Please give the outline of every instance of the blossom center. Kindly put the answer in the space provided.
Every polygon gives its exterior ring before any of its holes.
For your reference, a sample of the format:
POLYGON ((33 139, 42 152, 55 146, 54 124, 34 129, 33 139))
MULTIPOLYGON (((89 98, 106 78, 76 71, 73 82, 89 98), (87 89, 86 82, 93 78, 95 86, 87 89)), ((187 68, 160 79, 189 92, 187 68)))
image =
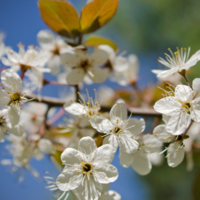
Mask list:
POLYGON ((53 55, 60 55, 60 51, 59 53, 60 48, 57 46, 51 51, 53 55))
POLYGON ((92 171, 92 165, 89 163, 87 163, 81 162, 82 168, 82 173, 88 173, 92 171))
POLYGON ((84 70, 85 74, 90 66, 89 62, 87 61, 89 60, 85 60, 81 62, 80 67, 84 70))
POLYGON ((121 135, 119 134, 124 130, 118 126, 117 126, 113 128, 112 132, 117 136, 121 135))
POLYGON ((190 111, 191 106, 190 102, 184 102, 186 103, 182 103, 182 107, 183 111, 188 112, 186 113, 190 113, 190 111))
POLYGON ((21 98, 19 93, 11 93, 10 95, 12 99, 12 101, 17 102, 19 102, 21 98))
POLYGON ((29 69, 31 69, 31 66, 25 64, 21 64, 19 63, 20 66, 22 71, 25 72, 29 69))

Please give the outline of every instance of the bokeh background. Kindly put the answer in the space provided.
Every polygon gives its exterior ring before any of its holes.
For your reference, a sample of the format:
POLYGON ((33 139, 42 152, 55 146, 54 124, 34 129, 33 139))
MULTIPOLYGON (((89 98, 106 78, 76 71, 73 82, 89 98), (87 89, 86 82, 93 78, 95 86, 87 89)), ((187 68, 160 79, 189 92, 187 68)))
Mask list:
MULTIPOLYGON (((151 73, 151 69, 162 68, 157 61, 158 57, 163 57, 169 46, 174 52, 176 47, 191 47, 193 53, 200 49, 200 1, 194 0, 124 0, 120 0, 118 11, 116 15, 106 26, 95 33, 112 39, 118 43, 121 51, 126 50, 128 54, 133 53, 137 55, 140 61, 139 84, 141 88, 156 82, 157 81, 155 75, 151 73)), ((119 170, 119 177, 117 181, 111 185, 111 189, 115 190, 121 194, 123 200, 186 200, 193 199, 193 190, 199 190, 200 180, 199 162, 200 156, 197 156, 196 160, 197 164, 192 172, 187 172, 185 162, 174 169, 168 167, 165 160, 164 164, 159 167, 154 167, 152 171, 149 175, 142 177, 136 174, 131 168, 125 169, 119 165, 118 152, 113 163, 119 170)), ((18 52, 17 43, 22 42, 25 46, 32 45, 37 45, 36 35, 40 30, 49 28, 43 23, 39 13, 36 0, 0 0, 0 30, 6 34, 5 44, 11 47, 18 52)), ((17 181, 18 174, 11 175, 6 168, 0 165, 0 199, 5 200, 53 200, 51 192, 45 189, 46 184, 42 177, 45 175, 44 171, 47 171, 56 176, 59 174, 51 162, 48 157, 40 161, 32 160, 31 165, 38 170, 41 176, 41 180, 36 180, 27 172, 23 172, 25 176, 25 181, 19 185, 17 181)), ((71 3, 76 7, 79 12, 84 5, 86 0, 71 0, 71 3)), ((190 78, 199 77, 200 73, 199 64, 191 69, 190 78)), ((0 159, 5 158, 9 158, 4 148, 6 144, 0 144, 0 159)), ((56 92, 52 93, 51 87, 47 87, 42 90, 44 95, 57 96, 56 92)), ((106 84, 116 89, 123 88, 117 84, 106 80, 106 84)), ((89 86, 89 90, 93 87, 98 87, 98 85, 93 86, 89 86)))

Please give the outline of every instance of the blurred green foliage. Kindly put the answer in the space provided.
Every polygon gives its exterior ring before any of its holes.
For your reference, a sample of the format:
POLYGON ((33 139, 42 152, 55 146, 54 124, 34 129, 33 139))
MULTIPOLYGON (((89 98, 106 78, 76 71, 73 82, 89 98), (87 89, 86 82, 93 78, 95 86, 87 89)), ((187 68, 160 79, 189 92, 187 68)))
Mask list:
MULTIPOLYGON (((120 2, 117 14, 111 22, 107 28, 107 29, 111 30, 112 34, 119 34, 122 39, 124 43, 132 45, 134 50, 138 52, 144 52, 165 50, 169 47, 173 49, 177 46, 182 47, 186 47, 191 46, 194 52, 199 49, 200 37, 200 1, 194 0, 128 0, 124 0, 120 2)), ((107 32, 106 28, 103 32, 107 32)))

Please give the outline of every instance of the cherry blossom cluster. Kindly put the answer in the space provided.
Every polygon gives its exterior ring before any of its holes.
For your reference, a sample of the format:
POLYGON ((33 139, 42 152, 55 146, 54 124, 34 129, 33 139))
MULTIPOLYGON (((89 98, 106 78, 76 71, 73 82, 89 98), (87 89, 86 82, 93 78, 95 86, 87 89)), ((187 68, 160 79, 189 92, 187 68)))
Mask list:
MULTIPOLYGON (((0 57, 3 67, 0 68, 1 75, 0 94, 0 139, 2 143, 6 139, 9 143, 6 147, 13 159, 4 159, 0 161, 1 164, 8 167, 12 173, 18 171, 28 170, 34 177, 39 178, 39 173, 29 164, 32 158, 39 160, 48 156, 59 172, 57 177, 45 176, 49 189, 56 193, 55 200, 101 200, 105 199, 114 200, 121 200, 121 195, 109 189, 110 184, 116 181, 119 175, 118 170, 112 163, 114 156, 118 154, 120 165, 125 168, 132 167, 134 171, 140 175, 146 175, 150 173, 153 165, 161 165, 164 161, 164 153, 169 167, 177 167, 184 159, 185 153, 187 158, 187 169, 191 170, 194 164, 192 153, 195 142, 200 140, 200 78, 195 78, 191 85, 186 72, 200 60, 200 50, 189 58, 190 49, 179 49, 174 53, 169 49, 170 54, 165 54, 167 59, 159 58, 158 62, 169 68, 168 70, 152 70, 160 80, 159 87, 163 92, 161 100, 161 95, 153 95, 158 89, 152 86, 141 90, 137 85, 139 66, 139 61, 136 55, 132 54, 124 57, 124 51, 119 53, 109 42, 91 46, 83 42, 81 33, 72 43, 60 36, 55 35, 49 30, 41 30, 37 35, 39 47, 30 46, 26 48, 20 43, 18 53, 4 44, 2 35, 0 35, 0 57), (85 94, 81 90, 88 84, 105 82, 107 78, 124 88, 120 91, 115 91, 111 88, 105 86, 98 90, 94 89, 94 98, 90 96, 87 88, 85 94), (59 98, 44 97, 42 93, 46 85, 55 85, 67 88, 66 95, 63 91, 59 98), (51 81, 48 74, 55 77, 56 81, 51 81), (148 120, 148 116, 153 117, 153 123, 148 120), (186 84, 180 83, 182 77, 186 84), (131 86, 131 90, 124 87, 131 86)), ((19 181, 23 181, 25 177, 22 172, 19 181)), ((88 5, 94 0, 87 0, 88 5)))

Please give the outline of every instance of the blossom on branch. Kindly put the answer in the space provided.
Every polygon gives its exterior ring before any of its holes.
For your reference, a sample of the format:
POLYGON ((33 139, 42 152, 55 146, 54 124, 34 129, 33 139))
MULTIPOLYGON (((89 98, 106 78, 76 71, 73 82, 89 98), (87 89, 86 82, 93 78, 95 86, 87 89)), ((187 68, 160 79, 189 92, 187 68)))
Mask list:
POLYGON ((57 187, 62 191, 67 191, 77 189, 80 185, 80 187, 84 187, 82 194, 85 200, 98 200, 102 193, 102 184, 107 184, 115 181, 118 177, 118 172, 117 168, 110 164, 112 161, 114 156, 114 152, 112 146, 108 144, 102 146, 98 148, 97 147, 94 141, 91 137, 83 137, 79 142, 79 146, 78 150, 72 148, 68 148, 61 154, 61 159, 65 167, 62 173, 58 177, 56 183, 57 187))
POLYGON ((22 81, 18 74, 14 72, 14 71, 10 69, 6 69, 1 72, 1 79, 3 87, 3 89, 0 89, 0 107, 5 107, 3 106, 9 105, 7 106, 14 105, 20 107, 21 104, 28 101, 28 100, 25 96, 26 93, 22 93, 22 81))
POLYGON ((162 59, 164 58, 159 58, 158 61, 159 62, 170 69, 167 70, 152 70, 153 73, 157 74, 157 77, 160 78, 165 78, 170 76, 178 72, 179 73, 180 73, 184 70, 188 70, 197 63, 200 59, 200 50, 199 50, 190 58, 189 59, 190 50, 190 46, 188 49, 188 52, 186 48, 181 48, 180 51, 177 47, 177 51, 173 53, 170 48, 168 50, 170 51, 171 55, 165 54, 166 56, 166 60, 162 59))
POLYGON ((163 98, 155 103, 154 108, 156 111, 168 116, 170 116, 170 118, 166 125, 166 130, 172 134, 174 135, 178 135, 183 134, 190 124, 193 119, 196 122, 200 122, 200 79, 196 78, 193 82, 193 88, 192 90, 189 86, 181 85, 176 86, 176 88, 169 87, 169 90, 164 90, 164 98, 163 98))
POLYGON ((61 56, 61 60, 63 64, 67 67, 71 69, 71 70, 67 76, 67 82, 72 85, 76 85, 83 81, 85 77, 87 77, 91 80, 96 83, 100 83, 105 81, 107 77, 107 76, 106 72, 102 69, 97 66, 99 66, 103 64, 108 60, 108 56, 106 52, 102 50, 96 49, 92 54, 88 54, 86 51, 82 50, 74 50, 70 52, 63 53, 61 56))

